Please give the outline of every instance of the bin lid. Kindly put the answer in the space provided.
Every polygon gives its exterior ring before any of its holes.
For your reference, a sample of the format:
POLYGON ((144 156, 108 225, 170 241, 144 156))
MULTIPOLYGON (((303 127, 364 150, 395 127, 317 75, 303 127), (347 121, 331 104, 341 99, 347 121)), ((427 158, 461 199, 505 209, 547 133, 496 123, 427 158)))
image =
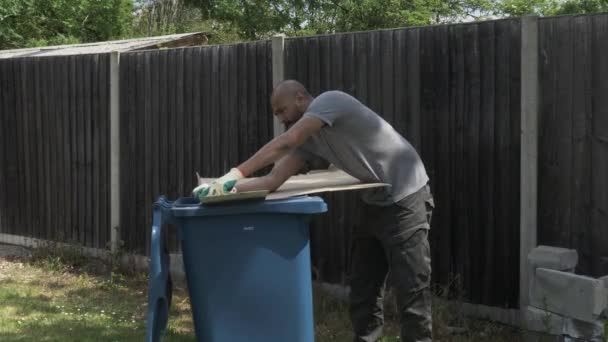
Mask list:
POLYGON ((237 214, 271 213, 294 214, 315 214, 322 213, 327 211, 327 205, 322 198, 314 196, 301 196, 284 199, 276 200, 261 200, 255 201, 208 205, 201 205, 197 199, 192 197, 183 197, 175 201, 171 210, 174 216, 178 217, 199 216, 217 216, 237 214))

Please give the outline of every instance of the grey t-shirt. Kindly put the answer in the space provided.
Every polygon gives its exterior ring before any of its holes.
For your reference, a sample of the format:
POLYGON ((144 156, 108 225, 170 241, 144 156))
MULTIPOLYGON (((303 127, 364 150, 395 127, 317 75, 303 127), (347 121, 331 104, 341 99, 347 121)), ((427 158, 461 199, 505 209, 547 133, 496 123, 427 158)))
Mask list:
POLYGON ((366 191, 363 195, 363 199, 366 203, 383 206, 392 204, 417 191, 427 184, 429 179, 421 159, 413 146, 388 123, 377 114, 355 98, 341 91, 328 91, 318 96, 312 101, 304 115, 317 118, 327 124, 298 148, 296 153, 305 159, 310 160, 316 156, 321 157, 352 176, 364 182, 379 182, 391 184, 391 188, 379 188, 366 191))

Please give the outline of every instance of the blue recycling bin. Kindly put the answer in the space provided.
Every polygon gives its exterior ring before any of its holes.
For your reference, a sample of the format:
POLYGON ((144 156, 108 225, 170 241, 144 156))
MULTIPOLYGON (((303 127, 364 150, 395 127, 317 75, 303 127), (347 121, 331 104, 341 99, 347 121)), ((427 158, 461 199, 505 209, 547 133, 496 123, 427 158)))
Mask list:
POLYGON ((309 222, 312 215, 328 211, 326 204, 320 197, 303 196, 281 200, 263 200, 208 206, 202 206, 193 198, 181 198, 173 203, 162 197, 154 205, 150 258, 149 302, 146 341, 159 341, 167 325, 172 286, 169 271, 169 260, 162 236, 163 223, 172 223, 177 227, 182 251, 197 340, 207 342, 271 341, 309 342, 314 341, 314 331, 309 240, 309 222))

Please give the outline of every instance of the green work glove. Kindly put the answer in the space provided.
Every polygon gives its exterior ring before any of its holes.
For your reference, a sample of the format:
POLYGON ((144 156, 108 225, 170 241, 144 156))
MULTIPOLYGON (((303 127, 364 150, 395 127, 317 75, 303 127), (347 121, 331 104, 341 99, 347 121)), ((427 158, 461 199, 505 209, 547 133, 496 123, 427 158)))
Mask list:
POLYGON ((203 183, 194 188, 192 192, 193 196, 199 199, 199 201, 203 198, 207 196, 208 196, 209 188, 209 184, 205 183, 203 183))
POLYGON ((232 168, 227 174, 215 180, 210 184, 202 184, 196 187, 193 191, 194 196, 201 200, 206 197, 211 196, 219 196, 227 194, 235 191, 235 186, 238 181, 244 178, 243 174, 236 168, 232 168))

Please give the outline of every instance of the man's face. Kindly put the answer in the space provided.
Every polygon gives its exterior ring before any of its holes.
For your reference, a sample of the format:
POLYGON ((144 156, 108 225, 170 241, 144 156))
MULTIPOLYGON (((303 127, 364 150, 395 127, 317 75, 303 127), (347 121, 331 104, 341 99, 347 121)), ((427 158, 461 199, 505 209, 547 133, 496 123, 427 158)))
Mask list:
POLYGON ((273 113, 283 125, 287 128, 291 127, 298 120, 299 120, 303 113, 297 101, 298 95, 294 96, 284 95, 279 95, 272 98, 271 102, 273 113))

